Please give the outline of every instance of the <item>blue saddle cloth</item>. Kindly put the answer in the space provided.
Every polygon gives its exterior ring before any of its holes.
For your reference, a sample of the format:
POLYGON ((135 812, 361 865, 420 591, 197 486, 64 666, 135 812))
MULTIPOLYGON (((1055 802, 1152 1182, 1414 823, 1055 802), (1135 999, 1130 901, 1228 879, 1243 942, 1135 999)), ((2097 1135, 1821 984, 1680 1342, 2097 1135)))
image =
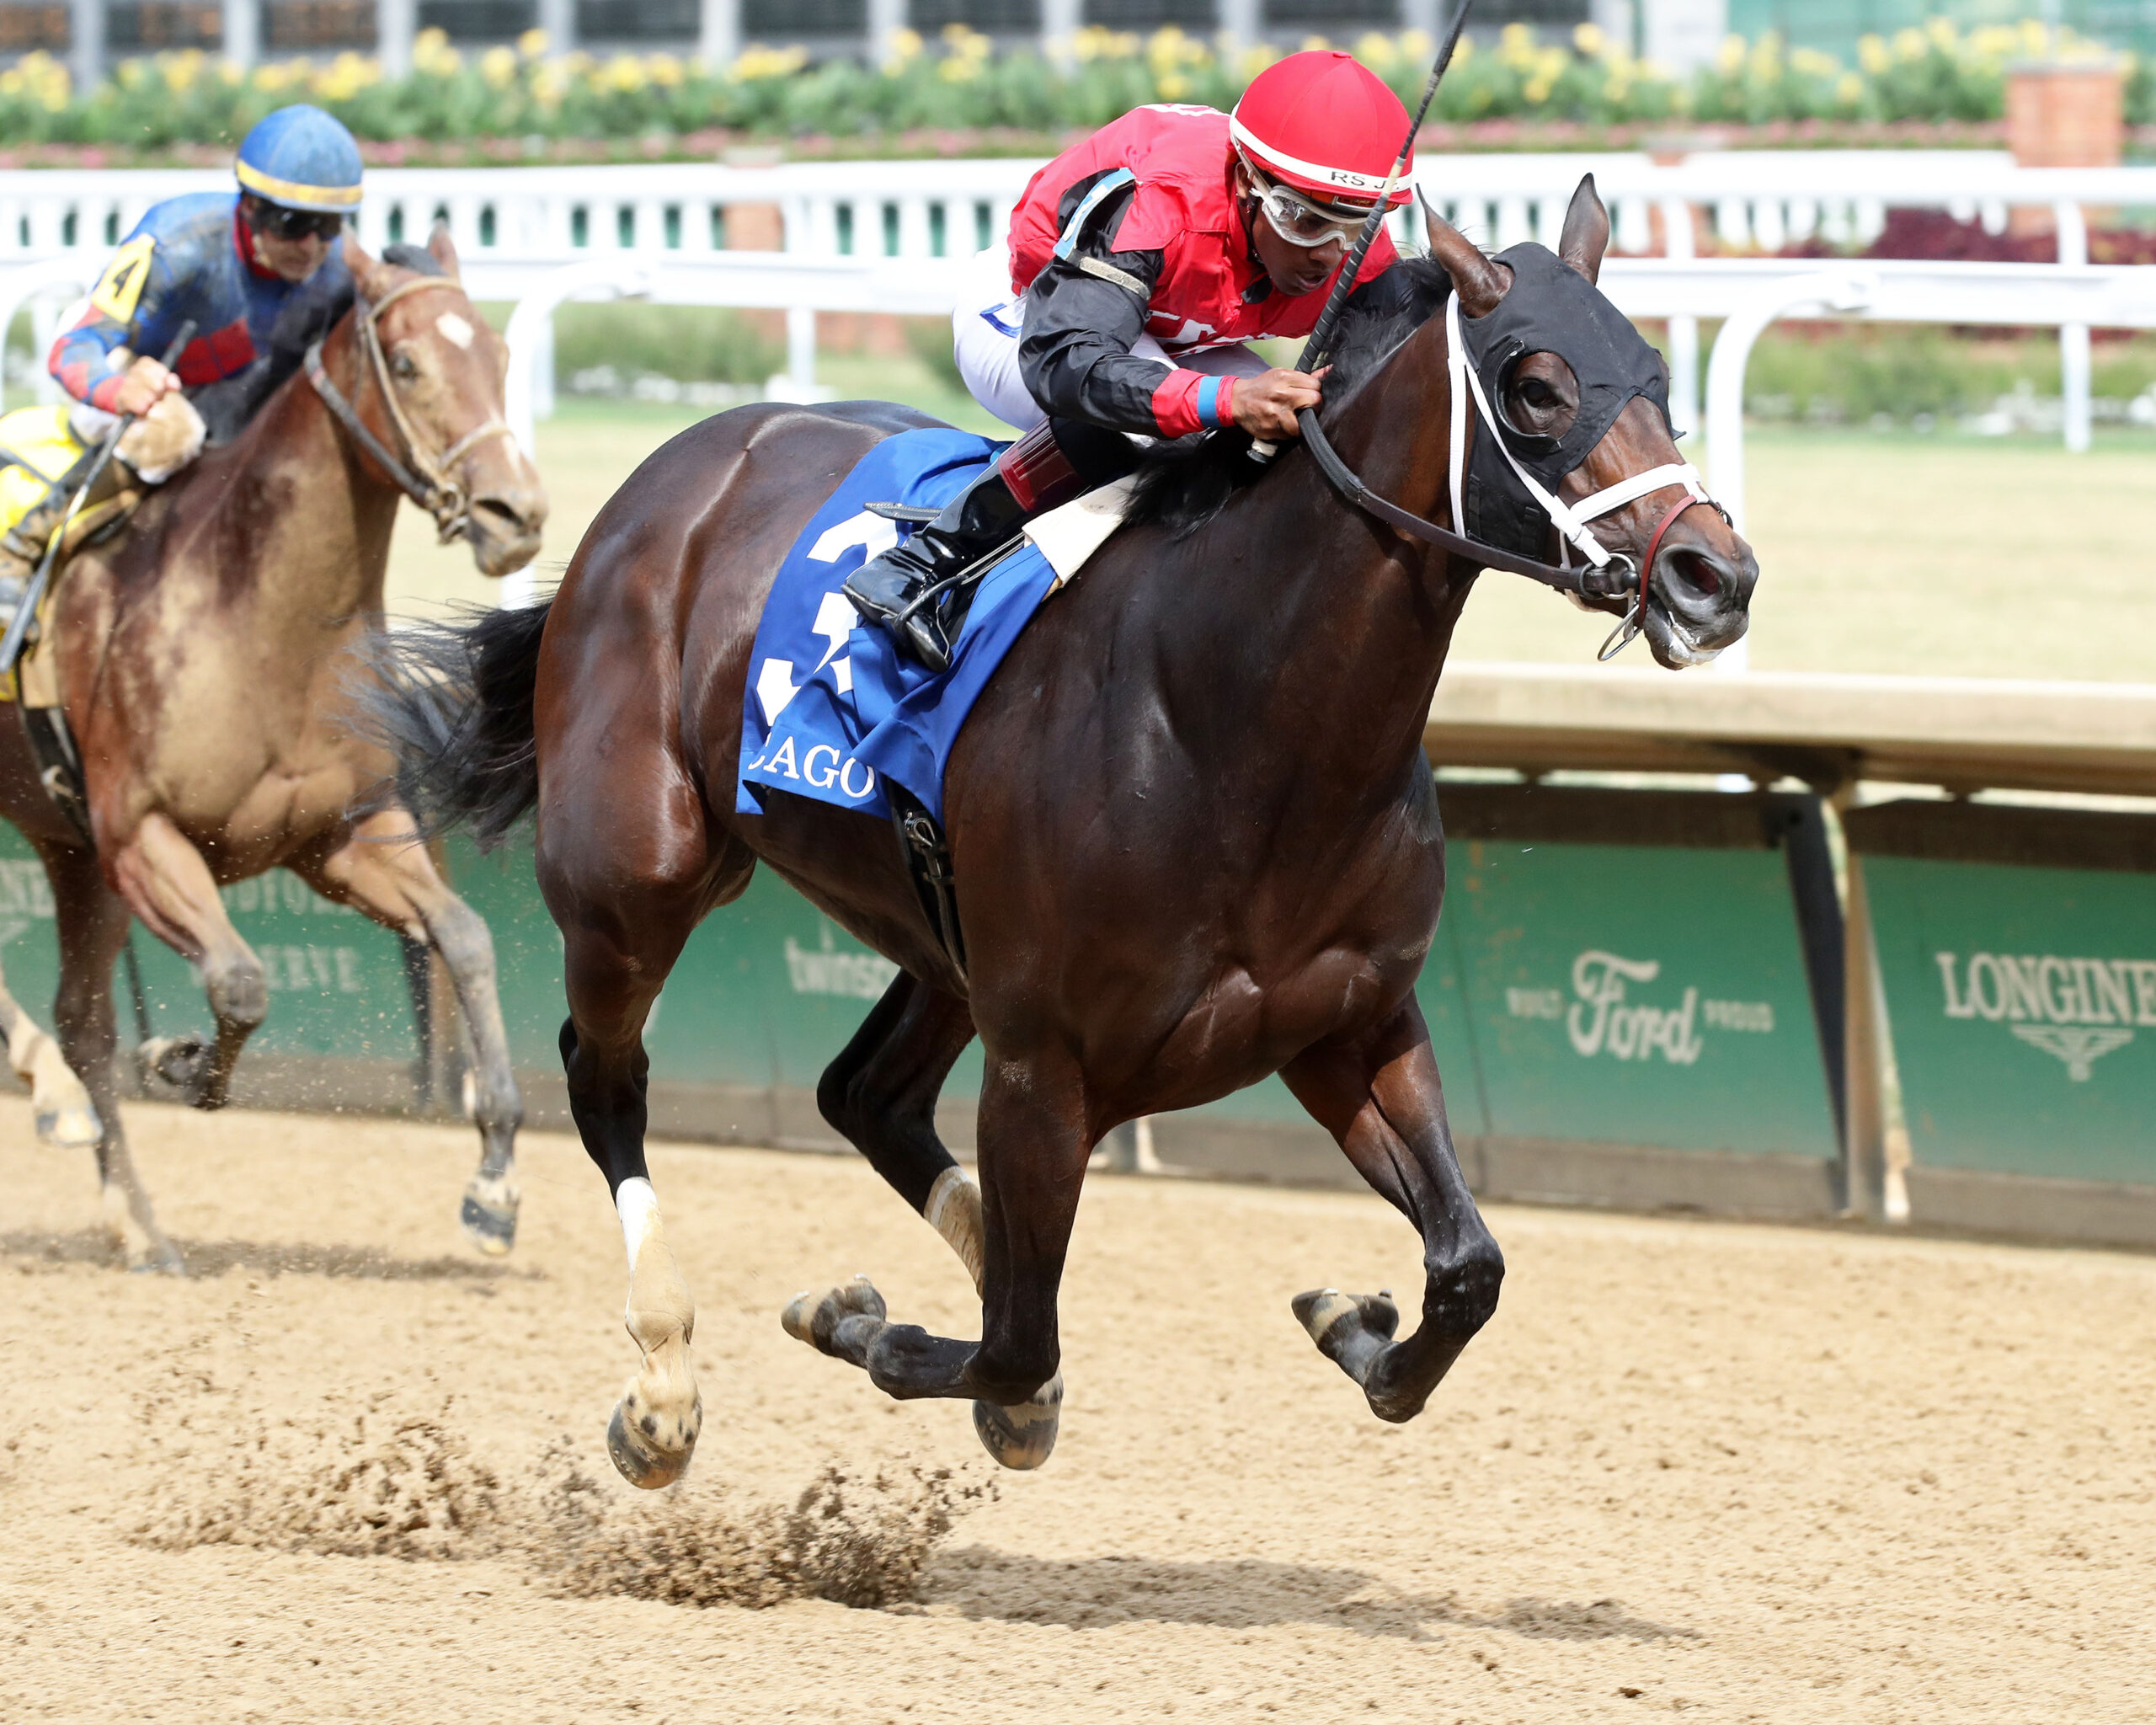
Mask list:
POLYGON ((941 821, 942 778, 950 750, 974 703, 1053 584, 1054 570, 1030 543, 1001 563, 980 581, 946 673, 935 674, 899 653, 884 629, 866 626, 840 590, 846 576, 910 531, 867 511, 868 502, 942 508, 1006 446, 948 429, 902 432, 877 445, 846 477, 788 550, 758 624, 744 703, 737 813, 763 813, 767 789, 779 789, 853 810, 889 816, 883 782, 895 781, 941 821))

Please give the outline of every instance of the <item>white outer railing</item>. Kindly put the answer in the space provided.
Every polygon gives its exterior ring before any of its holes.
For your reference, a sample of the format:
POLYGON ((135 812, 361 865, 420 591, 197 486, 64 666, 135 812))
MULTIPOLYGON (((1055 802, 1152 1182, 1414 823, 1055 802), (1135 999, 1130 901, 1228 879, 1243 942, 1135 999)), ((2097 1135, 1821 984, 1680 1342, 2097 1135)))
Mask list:
MULTIPOLYGON (((439 217, 467 259, 553 265, 606 253, 695 259, 727 249, 729 210, 753 205, 778 211, 784 248, 795 255, 926 259, 964 256, 1005 231, 1010 210, 1038 163, 1031 160, 928 160, 798 163, 760 168, 712 163, 372 170, 357 226, 361 241, 376 248, 394 238, 421 239, 439 217)), ((1935 206, 2000 232, 2017 206, 2051 211, 2063 264, 2087 261, 2084 207, 2156 207, 2156 168, 2026 169, 2001 152, 1703 152, 1667 163, 1640 153, 1427 155, 1417 166, 1422 189, 1469 236, 1497 249, 1529 238, 1553 243, 1578 177, 1592 171, 1609 207, 1619 254, 1688 256, 1696 233, 1720 248, 1774 250, 1811 237, 1844 245, 1875 238, 1892 206, 1935 206)), ((230 182, 217 170, 13 170, 0 174, 0 264, 109 248, 153 202, 183 191, 221 189, 230 182)), ((2061 328, 2064 435, 2069 448, 2087 447, 2089 414, 2088 328, 2061 328)), ((1697 324, 1681 316, 1671 324, 1673 407, 1683 430, 1698 423, 1697 324)), ((800 377, 814 364, 811 307, 796 307, 788 325, 792 371, 800 377)))

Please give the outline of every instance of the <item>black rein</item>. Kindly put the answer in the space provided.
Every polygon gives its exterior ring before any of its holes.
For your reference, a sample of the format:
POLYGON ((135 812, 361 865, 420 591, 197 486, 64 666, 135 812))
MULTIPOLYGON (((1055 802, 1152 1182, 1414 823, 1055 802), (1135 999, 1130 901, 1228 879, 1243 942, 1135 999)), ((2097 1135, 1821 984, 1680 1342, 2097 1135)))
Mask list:
POLYGON ((1584 599, 1618 597, 1629 594, 1634 580, 1629 558, 1612 558, 1611 573, 1622 563, 1621 586, 1607 590, 1595 580, 1606 572, 1590 564, 1566 568, 1539 562, 1485 543, 1418 516, 1373 492, 1337 452, 1322 431, 1314 409, 1305 407, 1297 414, 1302 438, 1326 479, 1347 501, 1399 531, 1481 566, 1510 572, 1584 599))

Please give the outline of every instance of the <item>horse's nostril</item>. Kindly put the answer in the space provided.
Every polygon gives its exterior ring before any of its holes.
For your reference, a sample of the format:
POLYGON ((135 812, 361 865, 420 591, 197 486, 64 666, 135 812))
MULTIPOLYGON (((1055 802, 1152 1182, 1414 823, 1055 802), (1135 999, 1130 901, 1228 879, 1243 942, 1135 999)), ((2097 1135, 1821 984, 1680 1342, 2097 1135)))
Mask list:
POLYGON ((476 524, 494 537, 507 539, 520 537, 526 530, 524 517, 520 512, 503 499, 494 498, 474 499, 469 509, 476 524))
POLYGON ((1712 560, 1693 552, 1677 549, 1671 553, 1672 569, 1700 595, 1711 598, 1719 594, 1722 583, 1721 575, 1712 560))

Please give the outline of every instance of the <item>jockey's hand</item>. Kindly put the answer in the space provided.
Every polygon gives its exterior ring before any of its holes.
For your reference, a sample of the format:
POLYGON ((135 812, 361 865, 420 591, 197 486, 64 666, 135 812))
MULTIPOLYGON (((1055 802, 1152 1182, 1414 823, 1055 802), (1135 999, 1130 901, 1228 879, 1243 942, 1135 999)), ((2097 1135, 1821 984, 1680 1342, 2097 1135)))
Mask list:
POLYGON ((163 396, 181 388, 180 379, 153 357, 144 355, 136 358, 123 377, 115 400, 116 410, 121 414, 139 416, 150 411, 163 396))
POLYGON ((1276 441, 1299 435, 1295 415, 1300 409, 1317 407, 1321 398, 1321 382, 1330 368, 1326 366, 1312 375, 1283 368, 1272 369, 1257 377, 1237 378, 1231 398, 1233 419, 1237 427, 1257 439, 1276 441))

